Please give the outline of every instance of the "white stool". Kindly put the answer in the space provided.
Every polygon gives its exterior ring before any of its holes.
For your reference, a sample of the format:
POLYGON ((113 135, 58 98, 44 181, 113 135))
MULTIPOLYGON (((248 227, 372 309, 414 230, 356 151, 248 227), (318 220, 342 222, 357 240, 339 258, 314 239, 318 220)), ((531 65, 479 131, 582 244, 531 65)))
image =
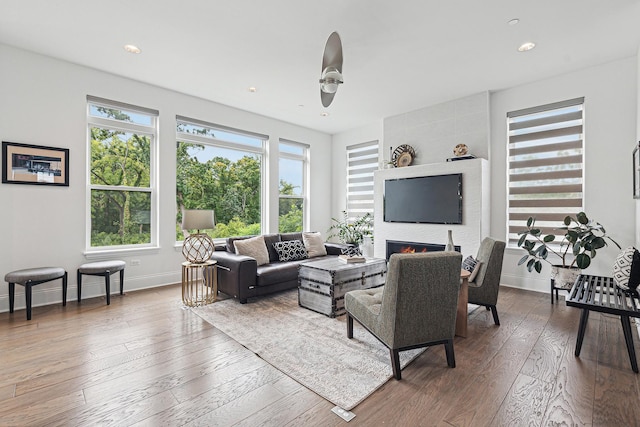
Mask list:
POLYGON ((110 276, 119 271, 120 273, 120 295, 123 295, 124 277, 124 271, 126 264, 124 261, 118 260, 113 260, 111 261, 102 261, 82 264, 77 271, 77 301, 80 302, 81 300, 82 275, 104 276, 105 280, 107 306, 110 304, 110 276))

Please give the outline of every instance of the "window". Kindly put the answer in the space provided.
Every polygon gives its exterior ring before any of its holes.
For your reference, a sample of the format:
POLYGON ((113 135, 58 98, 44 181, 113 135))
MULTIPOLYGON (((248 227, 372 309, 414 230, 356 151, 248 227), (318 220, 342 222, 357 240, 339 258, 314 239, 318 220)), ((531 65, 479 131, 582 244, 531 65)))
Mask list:
POLYGON ((99 248, 136 245, 155 245, 157 241, 156 217, 155 151, 158 111, 88 96, 87 100, 88 142, 90 159, 88 163, 88 184, 89 212, 90 221, 87 246, 91 248, 99 248))
POLYGON ((308 146, 303 144, 284 140, 280 140, 279 147, 279 222, 278 228, 280 233, 289 232, 298 232, 304 229, 304 218, 306 194, 306 181, 307 159, 308 146))
POLYGON ((378 169, 378 141, 372 141, 347 147, 347 215, 350 220, 361 217, 367 213, 373 215, 374 207, 374 171, 378 169))
POLYGON ((263 156, 266 136, 233 129, 179 116, 176 119, 176 202, 177 206, 176 227, 176 241, 182 241, 184 236, 181 227, 182 209, 214 209, 216 226, 215 230, 203 230, 215 239, 233 236, 261 234, 262 208, 263 156))
POLYGON ((583 113, 584 97, 571 100, 513 112, 507 114, 509 143, 508 156, 508 236, 510 245, 515 247, 518 237, 517 232, 525 228, 528 217, 532 216, 536 218, 536 224, 543 234, 556 234, 556 242, 560 242, 564 233, 556 228, 566 215, 578 213, 583 210, 583 113))

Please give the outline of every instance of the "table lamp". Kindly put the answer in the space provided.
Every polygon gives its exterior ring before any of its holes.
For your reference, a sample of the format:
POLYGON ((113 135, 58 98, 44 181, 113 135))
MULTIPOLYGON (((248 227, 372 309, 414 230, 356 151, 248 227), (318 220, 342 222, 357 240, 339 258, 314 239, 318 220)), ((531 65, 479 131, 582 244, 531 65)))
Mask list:
POLYGON ((182 253, 188 262, 197 263, 201 263, 209 260, 215 249, 214 243, 211 237, 204 233, 201 233, 200 230, 209 229, 215 229, 214 218, 214 210, 183 210, 181 226, 183 230, 197 230, 197 234, 191 234, 184 239, 182 253))

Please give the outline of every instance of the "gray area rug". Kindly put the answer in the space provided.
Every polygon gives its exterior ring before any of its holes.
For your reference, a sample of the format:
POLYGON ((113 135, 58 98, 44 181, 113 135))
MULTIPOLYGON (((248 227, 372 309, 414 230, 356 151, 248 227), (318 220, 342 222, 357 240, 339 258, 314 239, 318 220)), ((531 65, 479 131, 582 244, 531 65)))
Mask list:
MULTIPOLYGON (((362 401, 392 377, 392 370, 388 349, 354 321, 354 338, 350 340, 346 337, 346 316, 331 318, 298 306, 297 289, 270 296, 252 299, 246 304, 241 304, 235 299, 224 300, 207 306, 191 308, 193 312, 232 338, 293 379, 339 407, 349 410, 362 401)), ((402 368, 425 350, 417 349, 400 353, 402 368)))

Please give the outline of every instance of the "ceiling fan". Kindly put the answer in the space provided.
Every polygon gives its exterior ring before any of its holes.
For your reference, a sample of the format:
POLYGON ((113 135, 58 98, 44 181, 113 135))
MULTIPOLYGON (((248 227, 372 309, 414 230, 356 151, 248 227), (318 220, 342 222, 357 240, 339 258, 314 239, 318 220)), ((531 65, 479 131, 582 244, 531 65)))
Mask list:
POLYGON ((339 85, 343 83, 342 69, 343 59, 341 39, 337 32, 333 32, 329 37, 326 44, 323 56, 322 67, 322 72, 320 80, 320 87, 321 101, 323 106, 328 107, 332 102, 339 85))

